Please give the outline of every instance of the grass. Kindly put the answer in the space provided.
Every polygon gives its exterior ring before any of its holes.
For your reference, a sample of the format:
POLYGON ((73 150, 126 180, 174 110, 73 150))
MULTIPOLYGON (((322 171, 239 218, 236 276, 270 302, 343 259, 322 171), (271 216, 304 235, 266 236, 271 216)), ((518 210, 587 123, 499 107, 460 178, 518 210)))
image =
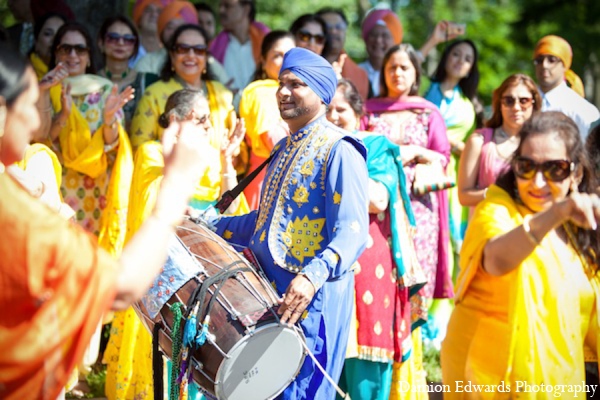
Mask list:
POLYGON ((423 352, 423 361, 424 369, 427 375, 426 378, 428 382, 442 382, 442 372, 440 362, 440 351, 431 345, 424 345, 423 352))
POLYGON ((82 396, 78 396, 71 392, 66 393, 66 398, 69 399, 92 398, 100 398, 105 397, 106 366, 101 364, 97 364, 92 367, 92 370, 85 378, 89 391, 86 391, 82 396))

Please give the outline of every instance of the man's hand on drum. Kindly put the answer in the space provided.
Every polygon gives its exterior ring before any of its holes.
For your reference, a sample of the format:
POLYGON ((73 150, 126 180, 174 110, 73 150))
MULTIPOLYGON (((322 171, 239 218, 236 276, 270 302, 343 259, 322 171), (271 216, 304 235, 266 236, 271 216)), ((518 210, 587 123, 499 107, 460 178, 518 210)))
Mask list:
POLYGON ((304 275, 297 275, 290 283, 283 297, 280 301, 280 306, 277 313, 281 315, 281 322, 293 325, 298 321, 314 296, 315 292, 315 288, 311 281, 304 275))

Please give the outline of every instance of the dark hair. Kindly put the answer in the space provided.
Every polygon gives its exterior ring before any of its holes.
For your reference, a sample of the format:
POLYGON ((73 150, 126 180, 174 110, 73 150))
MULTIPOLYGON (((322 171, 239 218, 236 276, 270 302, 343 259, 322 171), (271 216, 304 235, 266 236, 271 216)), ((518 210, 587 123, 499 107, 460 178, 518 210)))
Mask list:
POLYGON ((188 89, 181 89, 171 94, 168 98, 166 103, 164 112, 159 117, 158 122, 159 126, 166 129, 169 125, 171 115, 173 115, 180 121, 186 118, 192 111, 197 101, 201 98, 206 99, 204 92, 200 90, 188 89))
POLYGON ((310 23, 314 23, 318 24, 322 27, 323 33, 325 37, 325 41, 323 49, 320 55, 325 54, 329 47, 328 43, 327 34, 327 29, 326 24, 323 18, 316 14, 303 14, 294 20, 290 27, 290 31, 294 37, 294 40, 296 40, 296 36, 301 29, 305 26, 310 23))
POLYGON ((57 18, 61 19, 66 24, 69 20, 65 15, 55 12, 48 12, 35 20, 33 28, 34 42, 32 47, 30 53, 34 51, 35 46, 35 42, 36 42, 40 34, 43 27, 48 20, 52 18, 57 18))
POLYGON ((417 95, 419 90, 421 77, 421 69, 419 59, 415 50, 412 45, 405 43, 392 46, 386 53, 383 60, 380 75, 380 93, 379 97, 386 97, 389 95, 389 91, 385 81, 385 69, 392 55, 397 52, 405 52, 408 56, 411 63, 415 69, 415 81, 410 90, 408 95, 417 95))
POLYGON ((356 115, 360 118, 364 113, 364 102, 358 91, 355 86, 351 81, 350 81, 343 78, 338 80, 337 91, 339 91, 343 94, 344 98, 348 103, 356 115))
POLYGON ((531 94, 533 99, 533 103, 532 107, 534 112, 541 111, 542 99, 535 83, 529 76, 519 73, 507 77, 498 88, 494 90, 492 98, 492 108, 493 114, 486 124, 487 127, 492 128, 499 128, 503 123, 501 108, 501 98, 505 91, 512 87, 522 84, 527 87, 531 94))
POLYGON ((98 32, 97 39, 103 43, 105 42, 105 37, 107 33, 109 28, 114 24, 118 22, 122 23, 129 27, 136 39, 134 46, 133 52, 129 59, 131 59, 136 57, 138 53, 140 44, 140 39, 139 34, 135 26, 130 19, 122 15, 116 15, 118 16, 109 17, 105 19, 98 32))
POLYGON ((212 7, 208 4, 203 2, 194 4, 194 5, 198 13, 201 12, 207 12, 211 13, 213 17, 216 17, 215 12, 212 7))
POLYGON ((89 74, 96 74, 96 64, 94 59, 95 51, 94 43, 85 26, 77 22, 70 21, 60 27, 55 36, 53 41, 50 61, 49 66, 49 70, 52 70, 56 65, 56 50, 65 34, 69 32, 79 32, 83 36, 89 51, 88 50, 90 65, 86 68, 85 72, 89 74))
POLYGON ((319 9, 316 14, 320 16, 324 15, 322 14, 326 14, 333 13, 339 15, 347 26, 348 26, 348 21, 343 10, 339 8, 329 7, 324 7, 320 9, 319 9))
POLYGON ((597 180, 600 176, 600 124, 598 124, 590 131, 586 141, 586 148, 592 167, 594 170, 597 180))
POLYGON ((0 94, 4 99, 7 107, 11 107, 17 99, 29 86, 29 81, 25 78, 25 74, 30 63, 8 44, 4 43, 0 43, 0 94))
POLYGON ((474 42, 468 39, 460 39, 452 42, 446 47, 435 71, 431 79, 433 82, 443 82, 447 76, 446 66, 448 57, 453 49, 459 45, 465 43, 472 47, 474 54, 472 66, 467 76, 461 79, 458 84, 465 96, 471 100, 476 96, 479 82, 478 57, 478 52, 474 42))
POLYGON ((250 9, 249 18, 252 23, 255 20, 257 11, 256 9, 256 5, 254 0, 240 0, 239 3, 242 4, 249 5, 250 7, 250 9))
MULTIPOLYGON (((160 74, 161 79, 166 82, 170 80, 176 74, 173 68, 171 60, 170 54, 178 39, 181 34, 186 31, 192 30, 200 33, 203 38, 207 47, 209 43, 208 36, 204 30, 199 26, 195 24, 186 24, 178 27, 174 32, 171 38, 168 42, 166 48, 168 52, 167 57, 160 74)), ((204 79, 206 75, 206 70, 202 74, 202 79, 204 79)), ((208 68, 208 65, 204 66, 208 68)))
MULTIPOLYGON (((579 193, 593 193, 597 187, 597 180, 591 165, 578 128, 573 120, 561 112, 553 111, 535 113, 522 127, 520 133, 521 139, 517 149, 511 158, 511 162, 517 157, 521 155, 522 149, 529 137, 536 135, 548 135, 556 134, 564 144, 568 159, 576 163, 582 174, 581 181, 578 186, 579 193)), ((596 264, 596 255, 599 254, 600 246, 598 231, 580 229, 569 222, 571 231, 575 232, 577 244, 588 260, 593 260, 592 266, 596 264)), ((510 195, 516 201, 522 204, 518 193, 515 174, 511 168, 498 177, 496 184, 510 195)))
POLYGON ((253 77, 253 81, 267 79, 268 77, 266 73, 263 68, 263 61, 267 56, 268 53, 277 42, 285 38, 288 38, 294 41, 294 36, 291 32, 282 30, 275 30, 268 33, 263 39, 261 46, 261 61, 257 64, 255 72, 253 77))

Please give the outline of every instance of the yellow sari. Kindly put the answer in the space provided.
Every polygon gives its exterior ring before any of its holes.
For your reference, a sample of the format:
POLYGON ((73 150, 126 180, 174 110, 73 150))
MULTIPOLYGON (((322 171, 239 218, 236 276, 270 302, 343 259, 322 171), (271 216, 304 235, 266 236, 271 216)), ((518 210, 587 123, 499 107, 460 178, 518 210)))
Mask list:
MULTIPOLYGON (((106 155, 103 133, 103 126, 97 116, 98 112, 92 108, 87 109, 94 112, 83 113, 74 103, 66 124, 60 131, 58 140, 60 145, 59 155, 64 166, 69 180, 66 184, 68 189, 90 189, 95 186, 102 192, 103 181, 107 179, 106 192, 98 195, 104 196, 98 230, 99 244, 115 257, 119 254, 124 244, 126 229, 126 218, 129 196, 129 190, 133 167, 131 146, 127 134, 119 122, 118 127, 118 146, 114 161, 106 155)), ((72 96, 82 96, 88 93, 100 93, 113 85, 109 80, 93 75, 84 75, 67 79, 65 84, 70 83, 72 96)), ((56 113, 61 111, 61 86, 55 86, 50 90, 51 102, 56 113)), ((93 207, 87 205, 95 200, 90 195, 83 199, 81 210, 92 213, 93 207)), ((87 104, 81 104, 82 110, 87 104)))
MULTIPOLYGON (((152 360, 152 337, 146 330, 132 307, 123 312, 117 312, 113 321, 109 343, 105 352, 103 362, 107 364, 107 376, 105 390, 108 400, 125 399, 151 398, 153 391, 152 360)), ((164 162, 161 143, 155 141, 150 141, 141 145, 136 152, 133 178, 131 183, 130 204, 127 221, 128 231, 128 239, 136 232, 153 209, 163 175, 164 162)), ((207 191, 203 184, 212 182, 208 179, 210 170, 220 163, 220 150, 206 153, 206 162, 203 168, 205 172, 195 191, 194 199, 205 201, 213 201, 213 191, 207 191)), ((250 211, 242 194, 237 210, 232 210, 233 215, 241 215, 250 211)), ((210 138, 206 141, 209 148, 210 138)))
POLYGON ((566 245, 551 231, 542 242, 516 269, 505 275, 498 277, 487 274, 481 267, 484 247, 490 239, 507 232, 522 224, 523 216, 530 211, 518 204, 504 191, 493 184, 489 189, 485 200, 478 205, 468 228, 461 254, 461 271, 458 279, 455 308, 451 317, 446 338, 443 343, 441 353, 443 381, 454 392, 443 394, 446 399, 478 398, 493 399, 509 397, 520 391, 519 398, 529 399, 554 398, 554 392, 529 392, 524 385, 580 385, 585 381, 584 346, 594 351, 588 359, 597 357, 596 345, 598 333, 597 303, 600 298, 600 287, 598 278, 582 260, 572 244, 566 245), (482 385, 495 391, 488 393, 455 392, 459 381, 482 385))

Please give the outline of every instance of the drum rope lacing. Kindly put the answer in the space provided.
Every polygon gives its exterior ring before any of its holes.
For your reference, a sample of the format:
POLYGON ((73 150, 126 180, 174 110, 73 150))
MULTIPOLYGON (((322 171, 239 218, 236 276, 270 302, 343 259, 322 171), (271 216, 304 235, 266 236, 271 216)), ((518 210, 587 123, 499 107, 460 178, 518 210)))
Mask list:
MULTIPOLYGON (((238 260, 233 262, 214 275, 209 277, 198 286, 194 290, 187 303, 185 312, 182 318, 187 321, 184 331, 184 346, 189 347, 187 350, 188 354, 193 354, 193 351, 203 345, 208 337, 209 331, 210 314, 217 298, 222 288, 229 278, 235 277, 238 273, 245 272, 252 272, 251 268, 246 266, 239 268, 231 269, 235 266, 240 264, 245 265, 243 261, 238 260), (206 295, 212 285, 216 287, 206 307, 204 306, 206 295)), ((180 377, 184 376, 191 377, 192 369, 192 362, 187 362, 182 366, 180 377)))

